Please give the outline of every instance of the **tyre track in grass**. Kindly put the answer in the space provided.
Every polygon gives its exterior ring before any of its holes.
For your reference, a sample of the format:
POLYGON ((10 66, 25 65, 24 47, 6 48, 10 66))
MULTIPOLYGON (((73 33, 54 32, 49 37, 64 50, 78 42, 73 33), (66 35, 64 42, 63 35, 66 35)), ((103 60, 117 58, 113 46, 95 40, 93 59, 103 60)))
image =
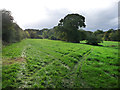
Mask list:
MULTIPOLYGON (((46 64, 44 66, 43 65, 41 69, 40 67, 40 70, 35 70, 34 74, 29 75, 27 74, 31 74, 30 73, 27 68, 26 65, 27 64, 26 61, 23 63, 22 63, 20 68, 21 70, 19 72, 17 82, 19 82, 20 83, 19 88, 24 88, 31 87, 32 86, 32 82, 31 79, 33 79, 33 76, 38 75, 36 74, 40 72, 39 71, 44 68, 48 66, 54 62, 54 61, 58 59, 53 59, 55 60, 51 60, 53 61, 46 64)), ((26 48, 26 45, 24 48, 21 54, 22 59, 23 58, 26 58, 25 51, 27 50, 25 49, 30 48, 28 47, 32 45, 27 45, 29 46, 26 48)), ((38 52, 44 53, 44 54, 49 56, 53 58, 53 57, 56 58, 54 56, 50 55, 45 52, 41 51, 38 52)), ((38 76, 36 76, 36 77, 37 77, 38 76)))
MULTIPOLYGON (((45 54, 52 58, 53 58, 52 61, 46 64, 42 67, 41 68, 40 70, 35 70, 35 73, 34 74, 30 76, 32 80, 32 76, 36 76, 36 80, 37 78, 39 79, 39 77, 38 77, 37 76, 37 75, 41 69, 45 68, 53 63, 55 62, 53 61, 59 61, 63 67, 68 68, 66 69, 70 70, 70 68, 62 63, 62 61, 61 61, 52 55, 45 53, 47 52, 39 51, 40 52, 45 54)), ((26 82, 26 86, 24 86, 24 87, 28 86, 26 82)), ((47 71, 44 72, 47 73, 47 71)), ((31 87, 30 84, 29 87, 31 87)), ((52 79, 51 78, 51 80, 52 80, 52 79)))
MULTIPOLYGON (((92 47, 91 50, 87 53, 85 53, 83 58, 82 59, 80 63, 79 61, 79 65, 75 67, 77 67, 77 69, 79 69, 80 74, 79 72, 76 76, 77 77, 76 80, 79 78, 80 78, 80 82, 82 82, 82 84, 83 88, 93 88, 89 86, 90 85, 86 83, 88 82, 85 81, 83 76, 82 75, 83 71, 82 73, 82 67, 84 63, 85 65, 85 62, 90 53, 92 53, 94 49, 92 47), (86 87, 84 87, 84 85, 88 85, 86 87), (79 66, 81 67, 78 67, 79 66)), ((108 73, 109 72, 104 72, 104 75, 105 73, 108 77, 113 78, 117 78, 117 76, 113 76, 108 73)), ((76 71, 77 71, 78 70, 76 70, 76 71)))
MULTIPOLYGON (((29 72, 27 68, 25 65, 27 63, 22 63, 21 66, 21 70, 18 72, 20 73, 19 78, 22 78, 21 86, 18 87, 21 88, 25 88, 33 86, 32 85, 32 83, 31 78, 33 81, 33 76, 36 76, 36 78, 34 80, 38 77, 36 75, 38 74, 40 70, 48 66, 53 63, 56 59, 52 60, 51 62, 49 62, 41 67, 39 70, 35 70, 33 75, 32 73, 30 76, 25 76, 28 74, 30 74, 30 70, 29 72), (26 71, 24 72, 21 71, 26 71)), ((23 57, 27 57, 25 55, 25 51, 26 49, 25 47, 21 55, 23 57)), ((52 57, 52 56, 47 54, 47 53, 40 51, 38 52, 44 53, 49 56, 52 57)), ((45 73, 46 73, 46 72, 45 71, 45 73)), ((18 80, 19 80, 19 79, 18 78, 18 80)))
MULTIPOLYGON (((61 65, 68 69, 69 70, 72 72, 68 73, 68 74, 66 74, 66 76, 68 75, 68 76, 70 76, 69 80, 68 79, 64 79, 61 81, 66 82, 64 83, 65 85, 64 86, 68 88, 73 88, 75 84, 76 85, 77 83, 75 83, 76 79, 80 78, 80 82, 82 82, 82 86, 80 88, 84 88, 85 87, 86 88, 85 85, 89 88, 89 86, 86 84, 86 82, 82 79, 82 75, 81 74, 82 74, 82 66, 83 66, 83 62, 86 60, 87 56, 89 56, 90 53, 93 51, 93 48, 90 49, 84 53, 84 54, 82 55, 83 57, 80 58, 80 60, 78 60, 78 62, 71 71, 69 66, 67 66, 62 61, 53 56, 53 55, 49 55, 50 57, 53 57, 55 60, 58 60, 61 63, 61 65), (80 73, 77 73, 77 69, 79 69, 79 71, 80 73), (76 78, 73 78, 73 77, 76 77, 76 78), (81 66, 79 67, 79 66, 81 66), (77 73, 77 74, 76 73, 77 73)), ((43 52, 43 53, 46 53, 46 52, 43 52)), ((59 53, 59 52, 56 52, 59 53)))
MULTIPOLYGON (((63 63, 65 62, 63 62, 59 59, 52 55, 47 53, 48 52, 39 51, 41 52, 48 55, 50 57, 60 62, 62 66, 63 66, 69 70, 70 70, 70 67, 65 64, 63 63)), ((54 51, 53 51, 54 52, 60 54, 62 54, 54 51)), ((53 62, 53 61, 52 60, 52 62, 53 62)))
MULTIPOLYGON (((52 55, 48 54, 45 52, 40 51, 40 52, 45 54, 52 58, 53 58, 52 61, 44 65, 41 69, 46 67, 55 62, 55 61, 59 61, 63 67, 67 68, 69 70, 71 69, 61 61, 52 55)), ((36 71, 34 75, 36 75, 39 71, 40 70, 36 71)))
POLYGON ((83 88, 90 88, 88 84, 85 82, 83 77, 82 76, 82 69, 84 62, 85 64, 86 59, 93 50, 93 48, 89 49, 91 50, 86 51, 86 52, 83 56, 82 60, 79 62, 76 70, 80 71, 79 72, 78 74, 77 72, 76 79, 80 78, 80 81, 83 88))
MULTIPOLYGON (((40 70, 36 71, 35 72, 33 75, 27 76, 25 75, 29 72, 27 72, 27 67, 24 65, 27 63, 22 63, 21 66, 21 70, 18 72, 20 73, 19 78, 21 78, 22 79, 20 83, 22 84, 18 87, 21 88, 31 87, 32 84, 29 84, 28 86, 28 82, 30 82, 30 79, 27 78, 32 78, 32 76, 37 74, 39 71, 40 70), (24 71, 26 72, 23 72, 24 71)), ((74 66, 73 70, 71 70, 71 72, 67 74, 70 75, 71 74, 71 75, 70 80, 66 81, 70 83, 69 87, 71 85, 73 88, 74 86, 72 85, 76 84, 73 82, 75 82, 75 78, 73 81, 73 76, 77 77, 80 78, 78 77, 83 78, 79 75, 76 75, 76 70, 78 68, 79 64, 81 65, 80 69, 80 71, 81 71, 82 65, 82 64, 84 60, 83 58, 89 55, 91 53, 88 53, 92 50, 90 50, 86 52, 82 58, 77 64, 77 65, 74 66), (72 71, 74 73, 75 71, 75 74, 72 74, 71 73, 72 71), (80 63, 81 61, 81 64, 80 63)), ((60 60, 55 57, 56 56, 50 55, 48 53, 48 57, 49 56, 53 58, 55 59, 51 62, 49 63, 46 64, 48 65, 43 65, 45 66, 41 68, 41 69, 49 65, 55 61, 56 60, 60 62, 62 66, 63 66, 69 70, 70 70, 70 68, 60 60)), ((25 58, 26 57, 25 53, 26 47, 25 47, 22 52, 21 57, 25 58)), ((41 52, 46 54, 47 55, 47 53, 42 51, 41 52)), ((85 82, 83 80, 80 82, 85 82)), ((81 72, 79 72, 81 73, 83 72, 81 72)), ((63 81, 65 81, 64 79, 63 81)), ((18 80, 19 82, 19 79, 18 80)), ((83 85, 84 87, 84 84, 83 85)))
POLYGON ((82 88, 91 88, 89 86, 84 80, 82 76, 82 67, 86 59, 93 50, 93 48, 90 49, 83 54, 79 61, 74 67, 71 71, 71 73, 67 75, 71 76, 70 77, 70 78, 69 82, 73 82, 71 83, 70 84, 71 87, 75 87, 79 88, 77 87, 82 88), (81 82, 81 84, 77 84, 80 83, 81 82), (79 81, 79 82, 78 83, 78 81, 79 81))
MULTIPOLYGON (((79 67, 78 66, 81 66, 80 68, 80 71, 83 71, 81 70, 82 64, 84 62, 84 60, 86 60, 87 56, 89 56, 89 54, 91 53, 92 49, 90 49, 83 54, 82 57, 79 58, 78 63, 74 66, 74 68, 72 69, 69 68, 70 71, 70 73, 66 74, 66 76, 69 76, 69 78, 68 78, 67 79, 65 78, 62 80, 64 82, 64 87, 66 87, 66 88, 72 88, 75 87, 75 85, 78 83, 75 83, 76 79, 80 78, 80 79, 82 79, 82 77, 80 77, 80 75, 76 74, 77 73, 77 70, 79 67), (76 77, 76 78, 73 78, 73 77, 76 77), (81 65, 80 64, 81 64, 81 65)), ((83 88, 84 87, 84 85, 81 86, 79 85, 79 88, 83 88)), ((82 80, 81 82, 84 82, 86 84, 85 81, 82 80)), ((76 57, 75 59, 77 59, 76 57)), ((59 60, 61 62, 61 61, 59 60)), ((79 83, 79 82, 78 82, 79 83)), ((87 87, 88 87, 88 86, 87 87)))
MULTIPOLYGON (((41 52, 48 55, 49 56, 60 62, 62 66, 68 69, 69 71, 70 69, 71 68, 62 61, 61 60, 61 59, 55 57, 54 55, 50 54, 49 53, 44 51, 44 49, 41 49, 43 50, 39 52, 41 52)), ((51 51, 55 53, 62 54, 63 56, 68 54, 64 53, 66 54, 56 51, 57 50, 53 50, 51 51)))
MULTIPOLYGON (((46 67, 52 64, 53 63, 54 63, 54 61, 57 61, 61 63, 61 67, 62 66, 68 70, 70 71, 70 67, 65 64, 59 59, 52 55, 48 54, 46 53, 48 52, 44 52, 40 51, 40 52, 44 53, 50 57, 54 59, 51 63, 50 61, 48 64, 41 68, 41 69, 46 67)), ((36 71, 34 75, 38 75, 37 74, 39 71, 40 70, 36 71)), ((52 80, 51 78, 50 80, 52 80)), ((56 70, 55 69, 55 71, 56 71, 56 70)), ((46 72, 45 71, 45 73, 46 73, 46 72)))
POLYGON ((28 76, 26 76, 27 74, 26 59, 25 61, 26 56, 25 52, 28 47, 32 45, 29 44, 27 48, 27 46, 24 46, 24 48, 21 54, 21 57, 25 60, 23 61, 25 62, 21 63, 20 70, 18 74, 17 82, 20 84, 18 88, 25 88, 29 85, 27 85, 28 81, 27 80, 28 76))

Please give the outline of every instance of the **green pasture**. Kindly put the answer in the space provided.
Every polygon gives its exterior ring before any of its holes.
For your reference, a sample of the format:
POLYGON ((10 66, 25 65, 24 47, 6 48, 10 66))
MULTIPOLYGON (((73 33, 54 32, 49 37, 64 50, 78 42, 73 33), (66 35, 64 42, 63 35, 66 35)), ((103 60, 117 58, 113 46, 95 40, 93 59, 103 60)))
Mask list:
POLYGON ((117 88, 118 86, 118 70, 120 66, 119 67, 118 58, 118 42, 106 41, 102 42, 104 43, 99 43, 100 46, 87 45, 84 41, 80 43, 70 43, 62 41, 53 40, 41 39, 25 39, 20 42, 9 45, 10 46, 3 47, 2 54, 3 65, 2 68, 2 87, 5 88, 9 87, 24 88, 117 88))

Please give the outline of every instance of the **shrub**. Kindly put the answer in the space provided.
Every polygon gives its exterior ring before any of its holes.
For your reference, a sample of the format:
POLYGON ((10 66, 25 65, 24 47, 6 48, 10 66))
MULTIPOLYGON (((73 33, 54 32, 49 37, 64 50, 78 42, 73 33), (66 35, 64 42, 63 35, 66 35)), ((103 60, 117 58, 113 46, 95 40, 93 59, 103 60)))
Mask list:
POLYGON ((94 35, 96 34, 92 34, 86 37, 88 38, 86 40, 88 44, 97 45, 99 44, 97 43, 103 42, 101 37, 94 35))

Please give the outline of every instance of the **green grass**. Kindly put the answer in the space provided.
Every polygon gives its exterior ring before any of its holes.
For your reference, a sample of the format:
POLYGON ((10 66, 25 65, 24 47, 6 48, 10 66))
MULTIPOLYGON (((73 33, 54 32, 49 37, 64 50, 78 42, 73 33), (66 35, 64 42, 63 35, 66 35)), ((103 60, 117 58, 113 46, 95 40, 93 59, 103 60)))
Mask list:
POLYGON ((17 43, 15 43, 11 45, 5 47, 4 46, 2 55, 3 61, 3 88, 9 87, 24 88, 51 88, 49 87, 56 88, 65 88, 63 87, 70 88, 117 88, 118 86, 118 66, 119 68, 118 59, 118 43, 116 42, 109 41, 105 41, 99 44, 104 46, 95 46, 84 44, 75 43, 71 43, 60 41, 55 40, 39 39, 27 39, 17 43))

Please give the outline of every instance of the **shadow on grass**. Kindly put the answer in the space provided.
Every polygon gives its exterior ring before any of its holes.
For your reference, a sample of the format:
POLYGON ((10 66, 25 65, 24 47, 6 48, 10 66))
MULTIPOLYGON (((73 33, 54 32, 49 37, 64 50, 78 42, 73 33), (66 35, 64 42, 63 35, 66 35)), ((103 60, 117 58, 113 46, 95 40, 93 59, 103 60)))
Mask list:
POLYGON ((100 44, 96 45, 85 43, 79 43, 82 44, 94 46, 104 47, 111 48, 118 49, 118 46, 116 45, 110 45, 110 46, 98 45, 100 44))
POLYGON ((105 47, 105 46, 97 44, 97 45, 96 44, 92 44, 84 43, 79 43, 82 44, 89 45, 93 46, 100 46, 105 47))

